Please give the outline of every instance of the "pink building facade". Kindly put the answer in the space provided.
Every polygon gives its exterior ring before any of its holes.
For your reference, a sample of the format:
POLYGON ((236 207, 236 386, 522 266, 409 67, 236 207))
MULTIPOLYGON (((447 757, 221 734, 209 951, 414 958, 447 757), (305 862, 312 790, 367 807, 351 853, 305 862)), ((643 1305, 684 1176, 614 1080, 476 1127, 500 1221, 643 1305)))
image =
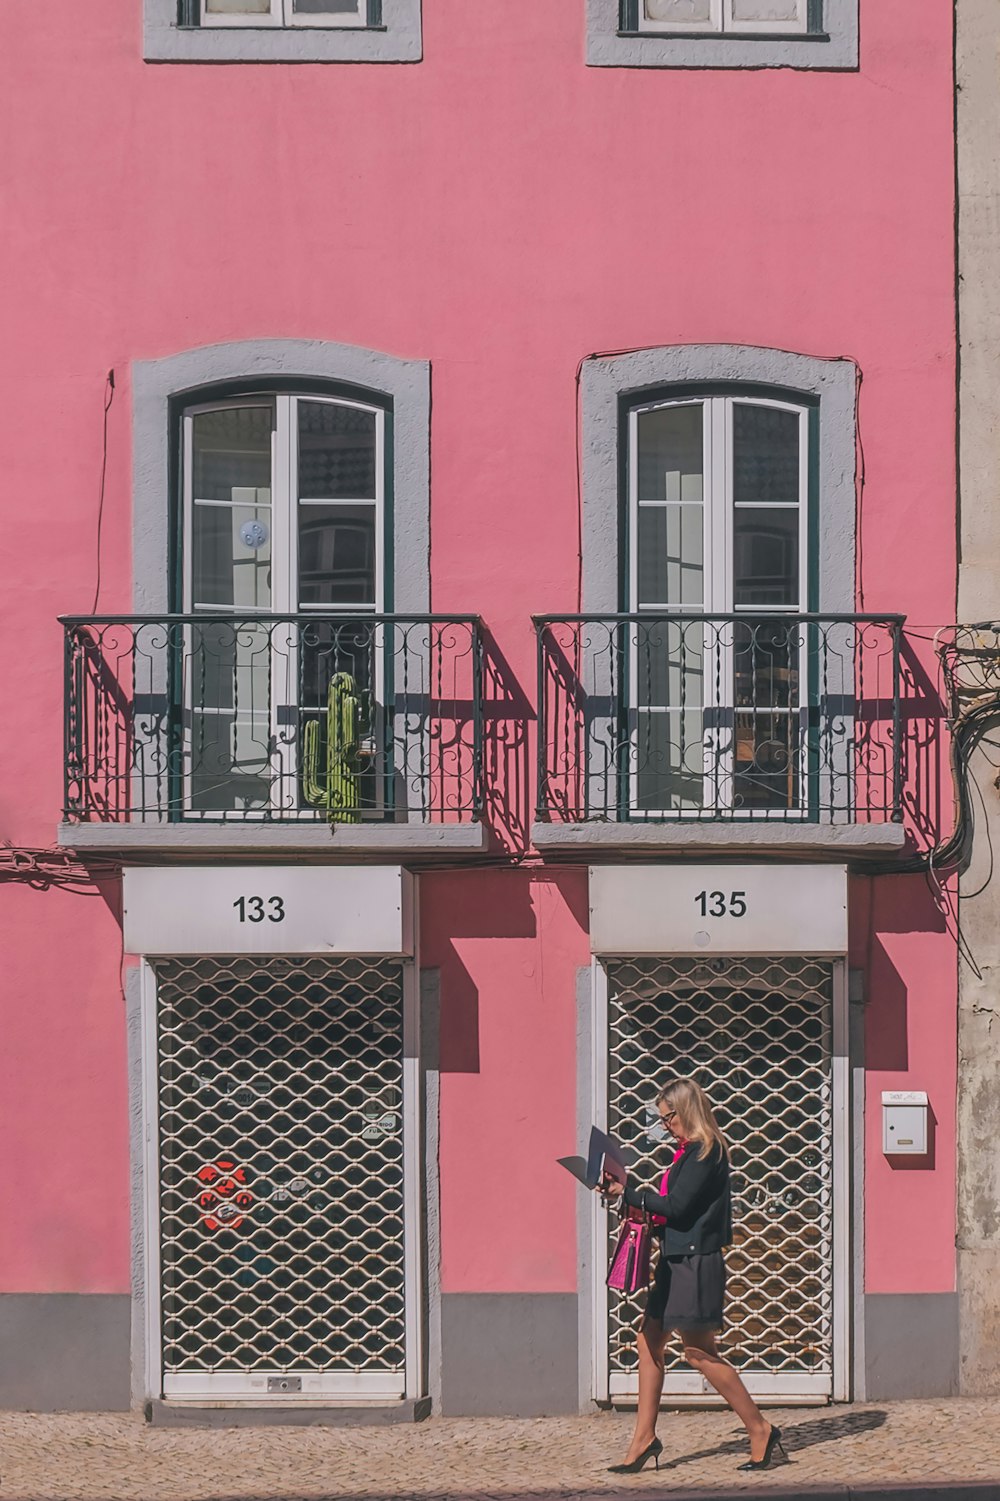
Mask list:
MULTIPOLYGON (((948 1394, 956 1389, 955 1132, 957 955, 951 890, 920 867, 954 816, 933 634, 956 617, 952 44, 950 7, 867 0, 560 0, 556 3, 366 0, 34 5, 18 0, 7 19, 3 371, 8 487, 3 774, 4 946, 0 1401, 11 1408, 138 1408, 162 1422, 213 1404, 386 1415, 584 1411, 634 1396, 633 1308, 603 1289, 607 1223, 555 1159, 585 1149, 591 1122, 613 1128, 652 1179, 660 1151, 648 1113, 661 1077, 691 1071, 710 1089, 733 1140, 740 1185, 727 1347, 761 1397, 790 1402, 948 1394)), ((680 1364, 667 1372, 670 1401, 704 1396, 680 1364)))

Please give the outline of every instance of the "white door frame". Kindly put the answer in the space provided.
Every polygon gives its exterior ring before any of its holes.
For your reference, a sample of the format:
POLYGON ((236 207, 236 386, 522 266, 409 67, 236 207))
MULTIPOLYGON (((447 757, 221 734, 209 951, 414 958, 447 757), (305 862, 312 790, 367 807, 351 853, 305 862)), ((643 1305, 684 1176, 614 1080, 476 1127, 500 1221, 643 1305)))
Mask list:
MULTIPOLYGON (((301 1390, 295 1393, 294 1402, 330 1405, 383 1404, 425 1395, 423 1350, 422 1137, 420 1061, 419 961, 415 958, 402 958, 403 1013, 402 1124, 403 1129, 404 1273, 405 1362, 404 1372, 303 1373, 301 1390)), ((289 1395, 267 1394, 267 1377, 283 1377, 288 1373, 260 1371, 251 1376, 205 1373, 176 1375, 165 1381, 162 1363, 157 1034, 157 983, 152 963, 144 956, 140 962, 143 1226, 144 1328, 145 1350, 144 1391, 148 1398, 236 1405, 278 1405, 289 1402, 289 1395)))
MULTIPOLYGON (((832 1376, 749 1375, 743 1378, 753 1396, 787 1405, 849 1400, 851 1359, 851 1269, 852 1235, 849 1026, 847 957, 823 956, 833 967, 831 1100, 832 1175, 832 1376)), ((600 1403, 633 1403, 637 1387, 634 1375, 611 1377, 608 1358, 609 1326, 605 1269, 607 1260, 608 1214, 596 1194, 590 1195, 590 1299, 591 1303, 593 1399, 600 1403)), ((592 958, 592 1051, 591 1090, 593 1121, 601 1130, 608 1130, 608 983, 606 961, 621 956, 606 954, 592 958)), ((671 1405, 724 1405, 702 1377, 694 1373, 667 1373, 663 1398, 671 1405)))

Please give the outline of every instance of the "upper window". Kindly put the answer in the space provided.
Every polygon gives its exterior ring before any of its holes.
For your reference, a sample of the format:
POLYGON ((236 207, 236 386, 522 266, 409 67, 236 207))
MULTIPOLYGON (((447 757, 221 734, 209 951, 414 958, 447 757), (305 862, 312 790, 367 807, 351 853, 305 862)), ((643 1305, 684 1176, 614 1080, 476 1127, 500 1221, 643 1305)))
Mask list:
POLYGON ((190 4, 191 15, 187 23, 205 26, 300 26, 335 27, 376 26, 381 24, 381 0, 201 0, 200 15, 197 0, 190 4))
POLYGON ((858 67, 858 0, 586 0, 588 26, 587 63, 600 66, 704 67, 781 67, 835 69, 858 67))
POLYGON ((717 33, 805 33, 808 29, 808 0, 639 0, 638 30, 681 34, 694 32, 717 33))
POLYGON ((232 62, 409 62, 421 60, 421 0, 144 0, 144 55, 147 61, 232 62))

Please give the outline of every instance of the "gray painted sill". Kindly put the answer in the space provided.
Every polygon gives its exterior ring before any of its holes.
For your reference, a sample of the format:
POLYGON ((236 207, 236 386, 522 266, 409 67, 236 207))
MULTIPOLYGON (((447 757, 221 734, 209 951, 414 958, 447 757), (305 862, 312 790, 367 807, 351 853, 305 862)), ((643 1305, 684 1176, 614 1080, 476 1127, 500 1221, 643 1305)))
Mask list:
POLYGON ((849 825, 786 824, 771 822, 701 824, 681 823, 590 823, 562 824, 535 822, 532 826, 532 841, 538 852, 624 853, 683 854, 730 854, 748 858, 755 854, 828 855, 832 858, 876 858, 903 852, 907 833, 901 824, 849 825))
POLYGON ((311 1426, 334 1427, 379 1426, 420 1422, 431 1415, 431 1398, 423 1397, 390 1403, 350 1404, 313 1403, 286 1407, 280 1401, 265 1405, 192 1403, 155 1398, 146 1405, 145 1416, 152 1427, 234 1428, 265 1426, 311 1426))
POLYGON ((481 854, 487 847, 488 832, 482 823, 447 825, 410 824, 330 825, 315 823, 272 825, 238 825, 180 824, 161 826, 63 823, 58 826, 57 843, 63 848, 128 856, 148 853, 164 859, 198 856, 226 858, 252 856, 276 859, 291 856, 325 862, 339 859, 412 860, 422 856, 443 857, 481 854))

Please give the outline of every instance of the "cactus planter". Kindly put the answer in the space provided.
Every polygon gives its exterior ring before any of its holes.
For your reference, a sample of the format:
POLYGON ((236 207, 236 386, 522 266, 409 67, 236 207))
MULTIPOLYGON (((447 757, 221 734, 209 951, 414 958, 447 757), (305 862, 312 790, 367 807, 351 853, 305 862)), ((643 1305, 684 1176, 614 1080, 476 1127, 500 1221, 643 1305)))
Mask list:
POLYGON ((313 806, 324 809, 329 822, 351 823, 360 821, 361 764, 360 747, 362 710, 354 679, 350 674, 342 672, 334 675, 330 680, 325 721, 325 757, 321 750, 320 719, 310 719, 304 728, 302 785, 305 798, 313 806), (321 757, 325 764, 321 773, 321 757))

